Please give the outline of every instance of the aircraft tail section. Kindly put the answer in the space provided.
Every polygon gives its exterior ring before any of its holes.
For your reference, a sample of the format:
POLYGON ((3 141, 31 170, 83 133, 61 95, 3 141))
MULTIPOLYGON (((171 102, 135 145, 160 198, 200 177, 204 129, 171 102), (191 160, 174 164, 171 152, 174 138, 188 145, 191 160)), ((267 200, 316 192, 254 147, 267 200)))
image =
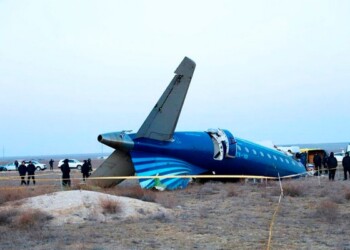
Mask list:
POLYGON ((182 108, 196 65, 191 59, 185 57, 178 67, 175 71, 176 74, 142 125, 137 133, 136 138, 148 138, 163 141, 171 140, 179 118, 182 108))

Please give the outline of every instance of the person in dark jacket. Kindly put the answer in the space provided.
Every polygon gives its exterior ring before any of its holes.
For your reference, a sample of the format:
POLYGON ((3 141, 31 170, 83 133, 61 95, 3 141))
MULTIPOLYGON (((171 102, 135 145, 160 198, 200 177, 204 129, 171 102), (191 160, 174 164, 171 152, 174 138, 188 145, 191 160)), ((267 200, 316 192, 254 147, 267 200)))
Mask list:
POLYGON ((70 177, 70 168, 68 163, 68 159, 66 159, 62 162, 65 162, 61 165, 62 179, 62 185, 65 186, 69 186, 69 188, 71 184, 70 177))
POLYGON ((92 172, 93 170, 92 165, 90 157, 87 161, 89 168, 89 172, 92 172))
POLYGON ((328 167, 327 163, 328 159, 328 155, 326 153, 323 157, 322 162, 325 173, 326 174, 328 174, 328 167))
POLYGON ((316 153, 313 158, 313 164, 314 162, 316 172, 315 175, 317 175, 317 176, 321 174, 322 173, 321 166, 322 161, 321 156, 317 153, 316 153))
POLYGON ((16 170, 18 170, 19 164, 19 163, 16 159, 14 163, 15 164, 16 170))
POLYGON ((50 168, 50 170, 53 170, 53 165, 54 161, 52 158, 49 162, 50 168))
POLYGON ((27 167, 27 171, 28 175, 27 180, 27 185, 31 184, 30 183, 30 179, 32 178, 33 184, 34 186, 36 182, 35 181, 35 172, 36 168, 34 164, 30 161, 29 162, 29 163, 27 167))
POLYGON ((21 185, 24 185, 22 184, 26 185, 25 177, 27 172, 27 168, 24 161, 19 165, 18 170, 19 174, 21 178, 21 185))
POLYGON ((328 158, 327 163, 329 171, 329 180, 335 181, 334 180, 334 179, 336 171, 337 165, 338 165, 337 160, 334 156, 334 154, 335 153, 331 152, 329 157, 328 158))
POLYGON ((342 161, 342 163, 344 171, 344 180, 347 180, 347 174, 349 171, 349 179, 350 177, 350 159, 348 151, 346 154, 345 152, 345 155, 342 161))
POLYGON ((87 160, 84 160, 84 163, 81 169, 81 172, 83 176, 83 180, 85 183, 85 178, 88 178, 89 177, 90 167, 87 160))

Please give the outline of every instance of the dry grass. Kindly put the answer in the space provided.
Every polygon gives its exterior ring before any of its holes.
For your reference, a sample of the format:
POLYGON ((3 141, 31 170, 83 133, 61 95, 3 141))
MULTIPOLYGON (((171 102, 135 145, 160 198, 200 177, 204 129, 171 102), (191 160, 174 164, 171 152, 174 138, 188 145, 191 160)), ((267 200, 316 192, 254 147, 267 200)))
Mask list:
POLYGON ((26 189, 20 188, 3 188, 0 193, 0 205, 6 202, 13 201, 29 197, 28 195, 28 191, 26 189))
POLYGON ((155 220, 159 222, 166 223, 172 222, 173 221, 173 217, 168 214, 162 212, 158 212, 160 213, 155 214, 148 219, 151 220, 155 220))
POLYGON ((52 219, 53 217, 44 212, 40 210, 34 209, 28 209, 30 210, 23 211, 20 213, 19 213, 17 217, 14 221, 18 227, 22 228, 25 227, 29 227, 31 228, 40 226, 44 224, 48 221, 52 219))
POLYGON ((317 205, 316 210, 316 215, 321 218, 322 218, 328 222, 334 223, 339 216, 339 205, 334 202, 331 200, 323 200, 317 205))
POLYGON ((0 213, 0 225, 5 225, 8 227, 18 228, 21 229, 37 227, 42 225, 53 218, 53 217, 44 212, 41 211, 36 209, 31 209, 23 211, 24 210, 14 209, 10 209, 8 210, 2 210, 0 213))
POLYGON ((26 198, 33 197, 45 194, 54 192, 56 191, 54 187, 50 186, 45 186, 29 187, 31 188, 27 187, 23 186, 25 187, 10 187, 0 188, 0 205, 1 205, 6 202, 15 201, 20 200, 26 198))
POLYGON ((238 195, 238 193, 236 185, 235 185, 231 183, 226 183, 224 187, 227 192, 227 197, 233 197, 238 195))
MULTIPOLYGON (((109 189, 101 189, 97 191, 115 195, 120 195, 140 199, 153 200, 172 210, 173 217, 161 212, 147 219, 131 218, 123 221, 118 215, 110 220, 102 221, 97 219, 93 208, 91 208, 91 218, 87 218, 84 224, 66 224, 57 228, 45 222, 39 226, 24 226, 20 229, 14 226, 19 216, 16 209, 9 211, 0 210, 0 249, 48 249, 52 248, 61 249, 181 249, 185 247, 189 249, 262 249, 266 248, 272 216, 278 203, 280 191, 279 182, 275 181, 260 184, 243 182, 231 183, 209 182, 203 185, 199 184, 191 184, 187 189, 170 192, 157 192, 140 189, 137 182, 125 181, 122 185, 109 189)), ((280 208, 275 217, 275 222, 272 228, 272 236, 271 249, 350 249, 350 244, 347 233, 350 217, 349 205, 350 193, 350 182, 335 181, 330 183, 327 178, 310 178, 282 181, 283 188, 286 195, 282 198, 280 208)), ((0 185, 0 198, 7 201, 30 196, 41 191, 32 191, 26 187, 22 195, 15 193, 3 194, 4 186, 0 185)), ((72 188, 91 190, 95 188, 75 182, 72 188)), ((30 225, 30 219, 22 218, 24 225, 30 225)), ((61 191, 59 181, 54 191, 61 191)), ((76 171, 76 175, 79 179, 82 175, 76 171)), ((18 184, 17 180, 12 187, 16 188, 18 184)), ((140 208, 139 212, 147 213, 140 208)), ((71 176, 74 178, 75 170, 71 176)))
POLYGON ((345 198, 348 202, 350 199, 350 189, 345 189, 345 198))
POLYGON ((155 202, 162 205, 163 207, 168 208, 172 208, 176 207, 179 203, 178 199, 176 197, 172 196, 170 192, 164 191, 166 192, 163 192, 157 193, 155 200, 155 202))
POLYGON ((200 188, 198 192, 198 196, 202 198, 205 196, 210 195, 212 195, 220 193, 220 189, 217 184, 221 182, 215 182, 211 181, 209 182, 205 182, 200 188))
POLYGON ((287 196, 296 197, 303 196, 305 193, 305 188, 302 184, 298 183, 293 183, 289 181, 290 182, 287 182, 283 183, 283 194, 287 196))
POLYGON ((156 202, 156 191, 142 189, 140 186, 133 186, 131 187, 119 187, 108 189, 104 189, 104 193, 105 192, 109 194, 121 196, 138 199, 144 201, 152 202, 156 202))
POLYGON ((88 183, 83 183, 78 181, 74 181, 72 184, 72 185, 71 189, 74 190, 82 190, 91 191, 95 191, 99 192, 103 190, 101 187, 96 186, 87 184, 88 183))
POLYGON ((18 215, 19 211, 15 209, 8 209, 0 211, 0 225, 8 225, 12 223, 13 219, 14 218, 18 215))
POLYGON ((103 210, 103 213, 106 214, 115 214, 121 212, 122 210, 120 203, 118 201, 106 198, 102 198, 101 200, 100 198, 100 205, 103 210))

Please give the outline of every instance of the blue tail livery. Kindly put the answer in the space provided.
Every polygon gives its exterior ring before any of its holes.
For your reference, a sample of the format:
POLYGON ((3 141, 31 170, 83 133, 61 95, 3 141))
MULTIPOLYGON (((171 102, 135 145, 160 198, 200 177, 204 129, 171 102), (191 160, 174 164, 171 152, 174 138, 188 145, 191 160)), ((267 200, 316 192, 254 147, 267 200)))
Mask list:
MULTIPOLYGON (((186 96, 196 65, 191 59, 185 57, 176 70, 172 80, 136 134, 129 131, 114 132, 98 135, 98 141, 116 150, 97 168, 91 177, 124 177, 137 175, 142 188, 152 188, 159 185, 164 189, 171 190, 186 187, 191 178, 176 178, 176 176, 186 176, 206 174, 278 177, 301 174, 305 172, 305 168, 302 164, 291 157, 275 149, 270 148, 236 137, 229 131, 225 129, 210 129, 206 131, 192 132, 175 132, 176 127, 186 96)), ((102 178, 95 178, 94 183, 102 187, 109 187, 120 183, 124 179, 102 178)))

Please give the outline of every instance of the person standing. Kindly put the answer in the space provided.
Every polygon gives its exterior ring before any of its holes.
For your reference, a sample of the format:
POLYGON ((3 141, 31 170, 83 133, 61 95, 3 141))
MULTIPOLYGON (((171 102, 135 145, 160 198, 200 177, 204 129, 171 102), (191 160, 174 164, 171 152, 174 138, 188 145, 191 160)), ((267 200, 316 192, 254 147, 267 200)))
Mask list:
POLYGON ((62 179, 62 184, 63 186, 67 186, 69 187, 71 186, 70 175, 70 168, 68 163, 68 159, 66 159, 62 162, 65 162, 61 165, 62 179))
POLYGON ((327 166, 328 157, 326 153, 325 153, 323 157, 322 162, 325 173, 326 174, 328 174, 328 164, 327 166))
POLYGON ((19 174, 21 178, 21 185, 24 185, 22 184, 26 185, 25 177, 27 172, 27 168, 24 161, 19 165, 18 170, 19 174))
POLYGON ((92 166, 91 160, 90 157, 87 161, 89 168, 89 172, 92 172, 93 171, 92 166))
POLYGON ((30 179, 32 178, 33 184, 34 186, 36 182, 35 181, 35 172, 36 168, 34 164, 33 164, 30 160, 29 163, 27 167, 28 176, 27 181, 27 185, 31 184, 30 183, 30 179))
POLYGON ((347 180, 347 172, 349 172, 349 179, 350 177, 350 161, 349 152, 345 153, 345 155, 342 161, 342 163, 344 171, 344 180, 347 180))
POLYGON ((50 168, 50 170, 53 170, 53 165, 54 161, 52 158, 49 162, 50 168))
POLYGON ((16 159, 14 163, 15 164, 16 170, 18 170, 19 164, 19 163, 16 159))
POLYGON ((83 176, 83 180, 85 183, 85 178, 88 178, 89 176, 90 168, 87 160, 84 160, 84 163, 81 169, 81 172, 83 176))
POLYGON ((321 156, 317 153, 316 153, 313 158, 313 162, 315 166, 316 174, 314 175, 318 175, 317 176, 321 174, 322 173, 321 166, 322 161, 321 156))
POLYGON ((336 171, 337 165, 338 165, 337 160, 334 156, 334 154, 335 153, 331 152, 329 157, 328 158, 327 163, 329 171, 329 180, 335 181, 334 180, 334 179, 336 171))

